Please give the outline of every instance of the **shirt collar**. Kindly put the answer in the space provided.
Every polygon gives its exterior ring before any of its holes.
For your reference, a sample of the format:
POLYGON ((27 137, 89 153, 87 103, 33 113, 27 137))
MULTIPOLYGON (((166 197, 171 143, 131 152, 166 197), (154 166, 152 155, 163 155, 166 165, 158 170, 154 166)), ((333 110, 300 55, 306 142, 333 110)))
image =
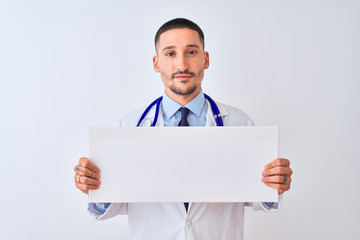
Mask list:
MULTIPOLYGON (((199 94, 184 107, 186 107, 193 113, 198 117, 199 117, 203 108, 205 104, 205 97, 202 90, 201 90, 199 94)), ((178 109, 183 106, 173 100, 164 93, 162 103, 162 108, 168 118, 172 117, 178 110, 178 109)))

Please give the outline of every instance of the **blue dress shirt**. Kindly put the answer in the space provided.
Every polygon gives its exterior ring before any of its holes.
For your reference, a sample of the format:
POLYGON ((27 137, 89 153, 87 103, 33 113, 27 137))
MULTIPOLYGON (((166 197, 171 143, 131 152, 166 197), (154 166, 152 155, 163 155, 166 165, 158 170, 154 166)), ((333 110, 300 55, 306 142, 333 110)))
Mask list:
POLYGON ((206 118, 208 109, 208 105, 205 98, 204 93, 201 91, 194 99, 187 104, 188 105, 183 106, 173 100, 166 95, 166 92, 163 96, 162 104, 161 106, 163 111, 164 125, 167 127, 179 126, 178 125, 181 119, 181 114, 178 108, 184 107, 188 108, 190 111, 187 117, 190 126, 205 126, 206 122, 206 118))

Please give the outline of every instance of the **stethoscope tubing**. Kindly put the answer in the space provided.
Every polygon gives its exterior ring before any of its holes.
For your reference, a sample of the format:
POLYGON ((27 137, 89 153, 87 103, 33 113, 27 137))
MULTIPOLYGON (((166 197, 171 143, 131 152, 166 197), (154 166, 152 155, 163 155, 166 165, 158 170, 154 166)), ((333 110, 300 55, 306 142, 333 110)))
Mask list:
MULTIPOLYGON (((160 105, 161 102, 163 98, 162 96, 152 102, 145 110, 141 116, 138 122, 137 127, 139 127, 141 123, 148 113, 153 106, 156 105, 154 120, 152 124, 151 123, 151 127, 153 127, 156 125, 159 113, 160 105)), ((224 126, 223 123, 221 115, 219 109, 216 104, 214 100, 213 100, 206 94, 204 94, 205 98, 209 101, 215 120, 217 126, 224 126)))

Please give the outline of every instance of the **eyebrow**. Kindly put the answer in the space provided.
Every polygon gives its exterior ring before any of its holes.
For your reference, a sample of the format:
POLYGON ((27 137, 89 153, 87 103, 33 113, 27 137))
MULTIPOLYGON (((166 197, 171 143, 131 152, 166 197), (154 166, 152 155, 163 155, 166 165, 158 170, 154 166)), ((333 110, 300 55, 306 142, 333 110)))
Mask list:
MULTIPOLYGON (((188 44, 190 45, 186 45, 186 47, 191 47, 199 49, 201 48, 197 45, 195 44, 188 44)), ((163 47, 162 52, 164 52, 166 50, 172 49, 177 47, 173 46, 168 46, 164 48, 163 47)))

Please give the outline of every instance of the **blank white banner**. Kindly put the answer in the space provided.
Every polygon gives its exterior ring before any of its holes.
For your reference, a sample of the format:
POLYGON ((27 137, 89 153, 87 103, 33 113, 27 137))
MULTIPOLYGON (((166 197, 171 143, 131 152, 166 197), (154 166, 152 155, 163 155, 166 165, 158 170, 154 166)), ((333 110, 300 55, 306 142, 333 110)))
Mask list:
POLYGON ((90 191, 89 202, 258 202, 274 202, 278 200, 277 190, 267 187, 261 180, 264 166, 278 157, 278 127, 165 127, 161 128, 111 127, 89 127, 89 159, 95 163, 101 170, 101 189, 90 191))

